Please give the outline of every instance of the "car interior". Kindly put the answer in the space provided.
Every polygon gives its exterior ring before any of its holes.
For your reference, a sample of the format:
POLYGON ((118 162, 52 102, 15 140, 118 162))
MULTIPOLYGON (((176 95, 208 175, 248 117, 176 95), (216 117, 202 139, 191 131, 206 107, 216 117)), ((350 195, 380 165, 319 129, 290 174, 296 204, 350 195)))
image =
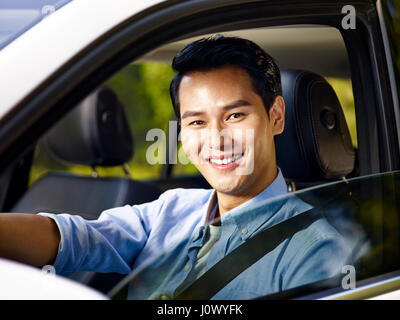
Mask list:
MULTIPOLYGON (((78 214, 87 219, 96 219, 103 210, 114 207, 144 203, 157 199, 163 191, 173 188, 211 188, 200 174, 188 175, 171 175, 173 165, 165 164, 160 177, 144 180, 132 179, 127 163, 134 157, 136 143, 129 126, 126 113, 117 93, 105 83, 89 95, 61 120, 52 127, 38 143, 37 149, 44 150, 58 162, 91 167, 91 175, 79 175, 75 173, 49 170, 32 183, 12 205, 10 212, 45 212, 78 214), (122 167, 125 176, 102 176, 96 171, 97 167, 122 167)), ((334 27, 308 26, 250 29, 224 33, 250 39, 260 45, 276 59, 281 69, 283 96, 286 103, 286 125, 284 133, 275 139, 278 165, 286 178, 289 192, 357 175, 357 164, 356 153, 342 107, 335 91, 324 77, 349 78, 347 53, 340 33, 334 27)), ((97 274, 93 272, 79 272, 70 277, 104 292, 108 292, 123 276, 116 274, 97 274)), ((197 36, 166 44, 135 61, 136 64, 154 61, 169 63, 173 57, 185 44, 201 37, 197 36)))

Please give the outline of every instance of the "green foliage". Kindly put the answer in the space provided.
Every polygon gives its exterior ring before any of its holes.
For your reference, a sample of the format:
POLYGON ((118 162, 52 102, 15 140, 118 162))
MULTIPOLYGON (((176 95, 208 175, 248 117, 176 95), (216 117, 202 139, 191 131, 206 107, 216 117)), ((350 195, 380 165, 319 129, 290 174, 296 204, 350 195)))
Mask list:
MULTIPOLYGON (((174 74, 172 68, 168 65, 160 63, 147 63, 138 65, 133 64, 129 65, 109 80, 107 84, 115 91, 124 106, 135 143, 135 150, 134 159, 128 164, 133 168, 135 163, 141 165, 146 172, 155 173, 154 168, 150 168, 146 160, 146 148, 154 142, 146 142, 146 135, 149 129, 155 128, 159 128, 167 132, 168 122, 173 116, 173 109, 170 101, 169 92, 169 83, 174 74)), ((133 176, 137 178, 142 174, 132 170, 133 176)))
MULTIPOLYGON (((150 129, 159 128, 168 133, 168 121, 174 119, 174 113, 169 93, 169 86, 174 73, 171 67, 166 64, 154 62, 148 62, 143 64, 133 64, 128 66, 108 81, 108 85, 115 91, 125 107, 128 119, 135 141, 135 152, 134 159, 129 164, 132 173, 132 177, 138 179, 155 178, 159 175, 160 165, 150 165, 146 160, 146 150, 154 141, 146 142, 146 134, 150 129)), ((184 165, 178 163, 174 168, 174 174, 178 175, 191 174, 197 173, 197 169, 192 164, 184 165)))
POLYGON ((353 93, 352 88, 351 81, 350 79, 332 78, 327 78, 327 82, 328 81, 335 91, 341 104, 345 117, 350 133, 353 145, 356 149, 357 145, 357 135, 356 124, 355 109, 353 93))

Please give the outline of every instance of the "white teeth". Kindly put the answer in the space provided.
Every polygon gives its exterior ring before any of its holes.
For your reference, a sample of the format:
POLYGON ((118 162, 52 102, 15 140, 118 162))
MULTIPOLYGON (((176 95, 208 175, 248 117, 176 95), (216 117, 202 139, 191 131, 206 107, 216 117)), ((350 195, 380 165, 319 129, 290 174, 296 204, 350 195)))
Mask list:
POLYGON ((242 157, 242 155, 236 155, 236 156, 228 158, 220 159, 210 159, 210 162, 219 165, 225 165, 229 163, 233 162, 242 157))

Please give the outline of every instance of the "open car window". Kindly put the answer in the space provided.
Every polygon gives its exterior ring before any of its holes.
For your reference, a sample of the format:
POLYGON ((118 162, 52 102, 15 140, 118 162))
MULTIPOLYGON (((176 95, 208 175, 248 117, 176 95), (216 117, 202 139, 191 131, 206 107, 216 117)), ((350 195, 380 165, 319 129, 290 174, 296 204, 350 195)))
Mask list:
MULTIPOLYGON (((399 244, 399 204, 398 200, 400 172, 389 172, 327 184, 321 187, 314 187, 268 200, 235 213, 235 218, 244 215, 257 216, 260 222, 259 228, 243 243, 237 243, 238 248, 247 242, 251 243, 255 236, 273 227, 283 232, 279 227, 295 215, 300 220, 310 214, 310 208, 315 214, 315 219, 306 224, 298 224, 299 228, 290 238, 279 239, 271 250, 267 250, 270 242, 277 240, 265 238, 266 251, 264 256, 237 276, 211 298, 218 299, 296 298, 330 288, 332 292, 340 292, 356 288, 359 282, 368 283, 369 278, 397 270, 400 263, 399 244), (271 211, 276 213, 271 217, 271 211)), ((116 295, 129 284, 128 299, 155 299, 174 298, 187 288, 182 287, 177 290, 174 286, 177 270, 184 268, 182 256, 187 254, 187 248, 193 240, 190 235, 141 267, 130 275, 113 290, 112 295, 116 295)), ((221 278, 226 277, 228 272, 215 275, 221 278)), ((241 253, 252 256, 252 251, 241 253)), ((278 231, 275 237, 282 237, 278 231)), ((208 265, 207 269, 212 269, 213 265, 208 265)), ((212 288, 213 282, 206 285, 212 288)), ((274 233, 264 233, 270 235, 274 233)))
MULTIPOLYGON (((180 183, 192 187, 210 187, 203 180, 195 166, 185 156, 180 139, 172 151, 176 153, 176 161, 171 156, 171 145, 159 144, 158 150, 162 153, 156 155, 154 162, 147 161, 147 153, 157 140, 150 135, 152 129, 161 129, 168 140, 178 133, 174 125, 175 119, 169 93, 169 84, 175 73, 171 67, 171 62, 175 54, 191 41, 213 35, 207 34, 165 44, 150 52, 126 66, 102 84, 113 90, 123 106, 135 144, 133 157, 127 164, 130 170, 130 177, 135 180, 153 180, 163 191, 175 187, 181 187, 180 183)), ((353 148, 358 149, 355 105, 347 55, 343 40, 338 30, 332 27, 322 26, 299 26, 294 27, 286 26, 271 28, 246 29, 223 33, 224 36, 236 36, 252 40, 268 51, 276 60, 281 69, 302 69, 312 71, 324 76, 325 80, 332 86, 340 102, 351 137, 353 148), (315 47, 314 53, 310 54, 309 47, 315 47), (288 54, 297 50, 295 58, 288 54), (327 53, 333 58, 328 61, 326 59, 327 53), (317 45, 323 41, 323 45, 317 45)), ((39 143, 36 148, 30 175, 29 186, 45 174, 52 171, 65 171, 89 177, 93 171, 92 167, 59 161, 43 143, 39 143)), ((126 176, 120 167, 107 167, 95 166, 100 177, 121 177, 126 176)))

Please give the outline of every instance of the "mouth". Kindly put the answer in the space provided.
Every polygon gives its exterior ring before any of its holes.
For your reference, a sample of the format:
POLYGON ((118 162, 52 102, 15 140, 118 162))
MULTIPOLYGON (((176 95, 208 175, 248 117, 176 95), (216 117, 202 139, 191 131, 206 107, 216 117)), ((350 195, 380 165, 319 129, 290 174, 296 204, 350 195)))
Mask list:
POLYGON ((238 161, 243 157, 244 153, 240 154, 239 154, 231 156, 211 157, 207 160, 212 166, 217 168, 220 169, 230 169, 234 168, 239 165, 238 161))

